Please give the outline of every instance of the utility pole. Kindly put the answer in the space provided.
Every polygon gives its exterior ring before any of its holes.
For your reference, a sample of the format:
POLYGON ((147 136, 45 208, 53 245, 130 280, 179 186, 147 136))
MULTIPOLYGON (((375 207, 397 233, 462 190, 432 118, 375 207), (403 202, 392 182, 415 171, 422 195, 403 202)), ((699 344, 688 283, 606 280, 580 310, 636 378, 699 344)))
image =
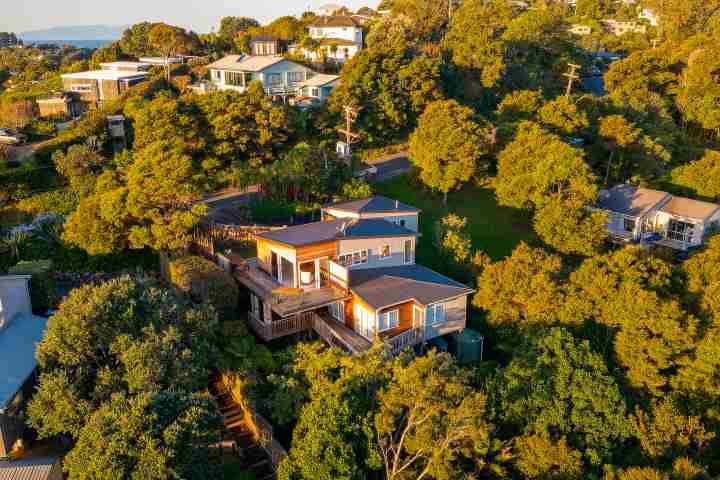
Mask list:
POLYGON ((563 75, 568 78, 568 83, 566 91, 566 97, 569 98, 572 91, 574 81, 580 78, 576 73, 580 66, 575 64, 569 64, 571 71, 563 75))
POLYGON ((360 135, 352 131, 352 126, 356 121, 359 113, 359 109, 347 105, 344 107, 345 117, 345 128, 338 129, 341 134, 345 136, 345 145, 344 156, 349 157, 351 153, 351 145, 360 141, 360 135))

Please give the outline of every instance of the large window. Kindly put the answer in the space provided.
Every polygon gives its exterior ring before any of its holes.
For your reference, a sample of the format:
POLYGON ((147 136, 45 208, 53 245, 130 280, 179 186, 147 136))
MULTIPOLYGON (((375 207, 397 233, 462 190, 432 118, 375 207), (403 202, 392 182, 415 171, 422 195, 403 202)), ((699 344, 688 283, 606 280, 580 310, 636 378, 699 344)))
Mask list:
POLYGON ((380 315, 378 321, 378 330, 381 332, 393 329, 399 327, 399 310, 391 310, 393 311, 386 312, 380 315))
POLYGON ((304 80, 304 72, 288 72, 288 83, 293 84, 301 82, 304 80))
POLYGON ((282 84, 282 75, 279 73, 268 73, 270 74, 266 74, 266 84, 270 86, 276 86, 282 84))
POLYGON ((235 86, 243 86, 243 77, 245 75, 241 72, 225 72, 225 84, 235 86))
POLYGON ((347 254, 338 256, 338 263, 344 267, 355 265, 364 264, 368 263, 369 251, 367 250, 363 250, 347 254))
POLYGON ((92 86, 88 84, 77 84, 71 86, 70 90, 74 92, 83 93, 91 92, 92 90, 92 86))
POLYGON ((407 263, 412 263, 413 261, 413 241, 411 240, 405 240, 404 245, 404 262, 407 263))
POLYGON ((354 308, 355 326, 355 330, 366 338, 372 340, 374 337, 375 328, 374 321, 375 319, 373 314, 364 308, 361 304, 355 303, 354 308))
POLYGON ((669 239, 677 241, 686 242, 691 242, 694 231, 694 225, 690 223, 674 219, 670 219, 668 225, 668 230, 667 234, 669 239))
POLYGON ((427 307, 426 314, 426 323, 429 325, 444 323, 446 322, 445 308, 444 304, 435 304, 427 307))

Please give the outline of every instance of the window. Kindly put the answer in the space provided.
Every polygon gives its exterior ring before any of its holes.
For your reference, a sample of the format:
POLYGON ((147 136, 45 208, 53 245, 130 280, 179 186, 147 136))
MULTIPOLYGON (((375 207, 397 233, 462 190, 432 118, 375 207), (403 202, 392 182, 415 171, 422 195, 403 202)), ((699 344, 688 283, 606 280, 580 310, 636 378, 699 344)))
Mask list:
POLYGON ((411 240, 405 240, 404 245, 404 262, 407 263, 411 263, 413 260, 413 241, 411 240))
POLYGON ((388 244, 381 246, 380 251, 379 258, 382 259, 386 259, 391 257, 391 246, 388 244))
POLYGON ((668 230, 667 235, 669 239, 682 242, 692 242, 692 239, 694 231, 694 225, 690 223, 677 220, 671 218, 668 225, 668 230))
POLYGON ((634 219, 624 218, 624 230, 629 232, 633 232, 635 229, 635 221, 634 219))
POLYGON ((344 304, 341 302, 330 304, 329 309, 330 315, 335 319, 342 322, 344 321, 344 304))
POLYGON ((352 254, 348 254, 346 255, 342 255, 338 257, 338 263, 343 266, 347 267, 352 265, 352 254))
POLYGON ((71 85, 71 91, 80 93, 87 92, 91 92, 92 90, 92 86, 88 84, 79 84, 75 85, 71 85))
POLYGON ((393 329, 399 327, 399 310, 391 310, 393 311, 386 312, 380 315, 378 321, 378 331, 381 332, 393 329))
POLYGON ((355 302, 354 308, 355 326, 355 330, 366 338, 371 339, 374 337, 375 326, 374 323, 374 315, 368 311, 359 304, 355 302))
POLYGON ((292 84, 294 83, 298 83, 304 80, 304 73, 302 72, 288 72, 288 83, 292 84))
POLYGON ((244 76, 242 72, 225 72, 225 84, 235 86, 243 86, 243 76, 244 76))
POLYGON ((279 73, 268 73, 270 74, 266 74, 266 83, 269 85, 278 85, 282 83, 282 75, 279 73))
POLYGON ((320 96, 318 88, 312 88, 310 97, 311 96, 314 97, 318 97, 320 96))
POLYGON ((445 309, 444 304, 435 304, 427 307, 426 316, 426 323, 429 325, 444 323, 446 322, 445 309))
POLYGON ((344 267, 355 265, 364 264, 368 263, 369 250, 362 250, 356 252, 345 254, 338 257, 338 263, 344 267))

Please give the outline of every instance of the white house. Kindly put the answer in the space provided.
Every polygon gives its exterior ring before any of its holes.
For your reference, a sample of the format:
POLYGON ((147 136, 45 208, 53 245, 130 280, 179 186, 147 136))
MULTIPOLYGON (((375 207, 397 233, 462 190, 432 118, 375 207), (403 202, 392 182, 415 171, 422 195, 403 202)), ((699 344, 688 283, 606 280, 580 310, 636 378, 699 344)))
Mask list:
POLYGON ((251 81, 260 81, 268 95, 286 97, 295 95, 300 84, 315 75, 311 69, 286 59, 281 56, 253 56, 229 55, 209 65, 212 87, 221 90, 234 90, 240 92, 244 92, 251 81))
POLYGON ((608 230, 613 239, 624 242, 648 242, 666 246, 678 250, 685 250, 702 245, 709 232, 720 226, 720 205, 671 195, 665 192, 637 187, 625 184, 599 192, 598 208, 609 213, 608 230))
POLYGON ((308 98, 321 102, 326 101, 332 91, 339 83, 340 77, 336 75, 322 74, 317 74, 298 85, 298 96, 308 98))
POLYGON ((309 27, 310 37, 318 43, 318 48, 314 50, 302 49, 302 53, 308 58, 314 61, 321 61, 325 59, 333 60, 342 63, 351 58, 363 48, 363 28, 356 20, 348 16, 320 16, 309 27))

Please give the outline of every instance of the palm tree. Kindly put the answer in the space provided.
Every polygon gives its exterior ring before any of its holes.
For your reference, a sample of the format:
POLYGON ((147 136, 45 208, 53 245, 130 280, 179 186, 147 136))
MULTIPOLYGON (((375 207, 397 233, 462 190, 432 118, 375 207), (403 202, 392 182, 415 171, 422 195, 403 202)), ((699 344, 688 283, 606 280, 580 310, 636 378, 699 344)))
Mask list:
POLYGON ((30 235, 25 231, 17 231, 1 239, 0 244, 4 251, 8 253, 12 262, 16 263, 21 260, 21 257, 30 240, 30 235))

